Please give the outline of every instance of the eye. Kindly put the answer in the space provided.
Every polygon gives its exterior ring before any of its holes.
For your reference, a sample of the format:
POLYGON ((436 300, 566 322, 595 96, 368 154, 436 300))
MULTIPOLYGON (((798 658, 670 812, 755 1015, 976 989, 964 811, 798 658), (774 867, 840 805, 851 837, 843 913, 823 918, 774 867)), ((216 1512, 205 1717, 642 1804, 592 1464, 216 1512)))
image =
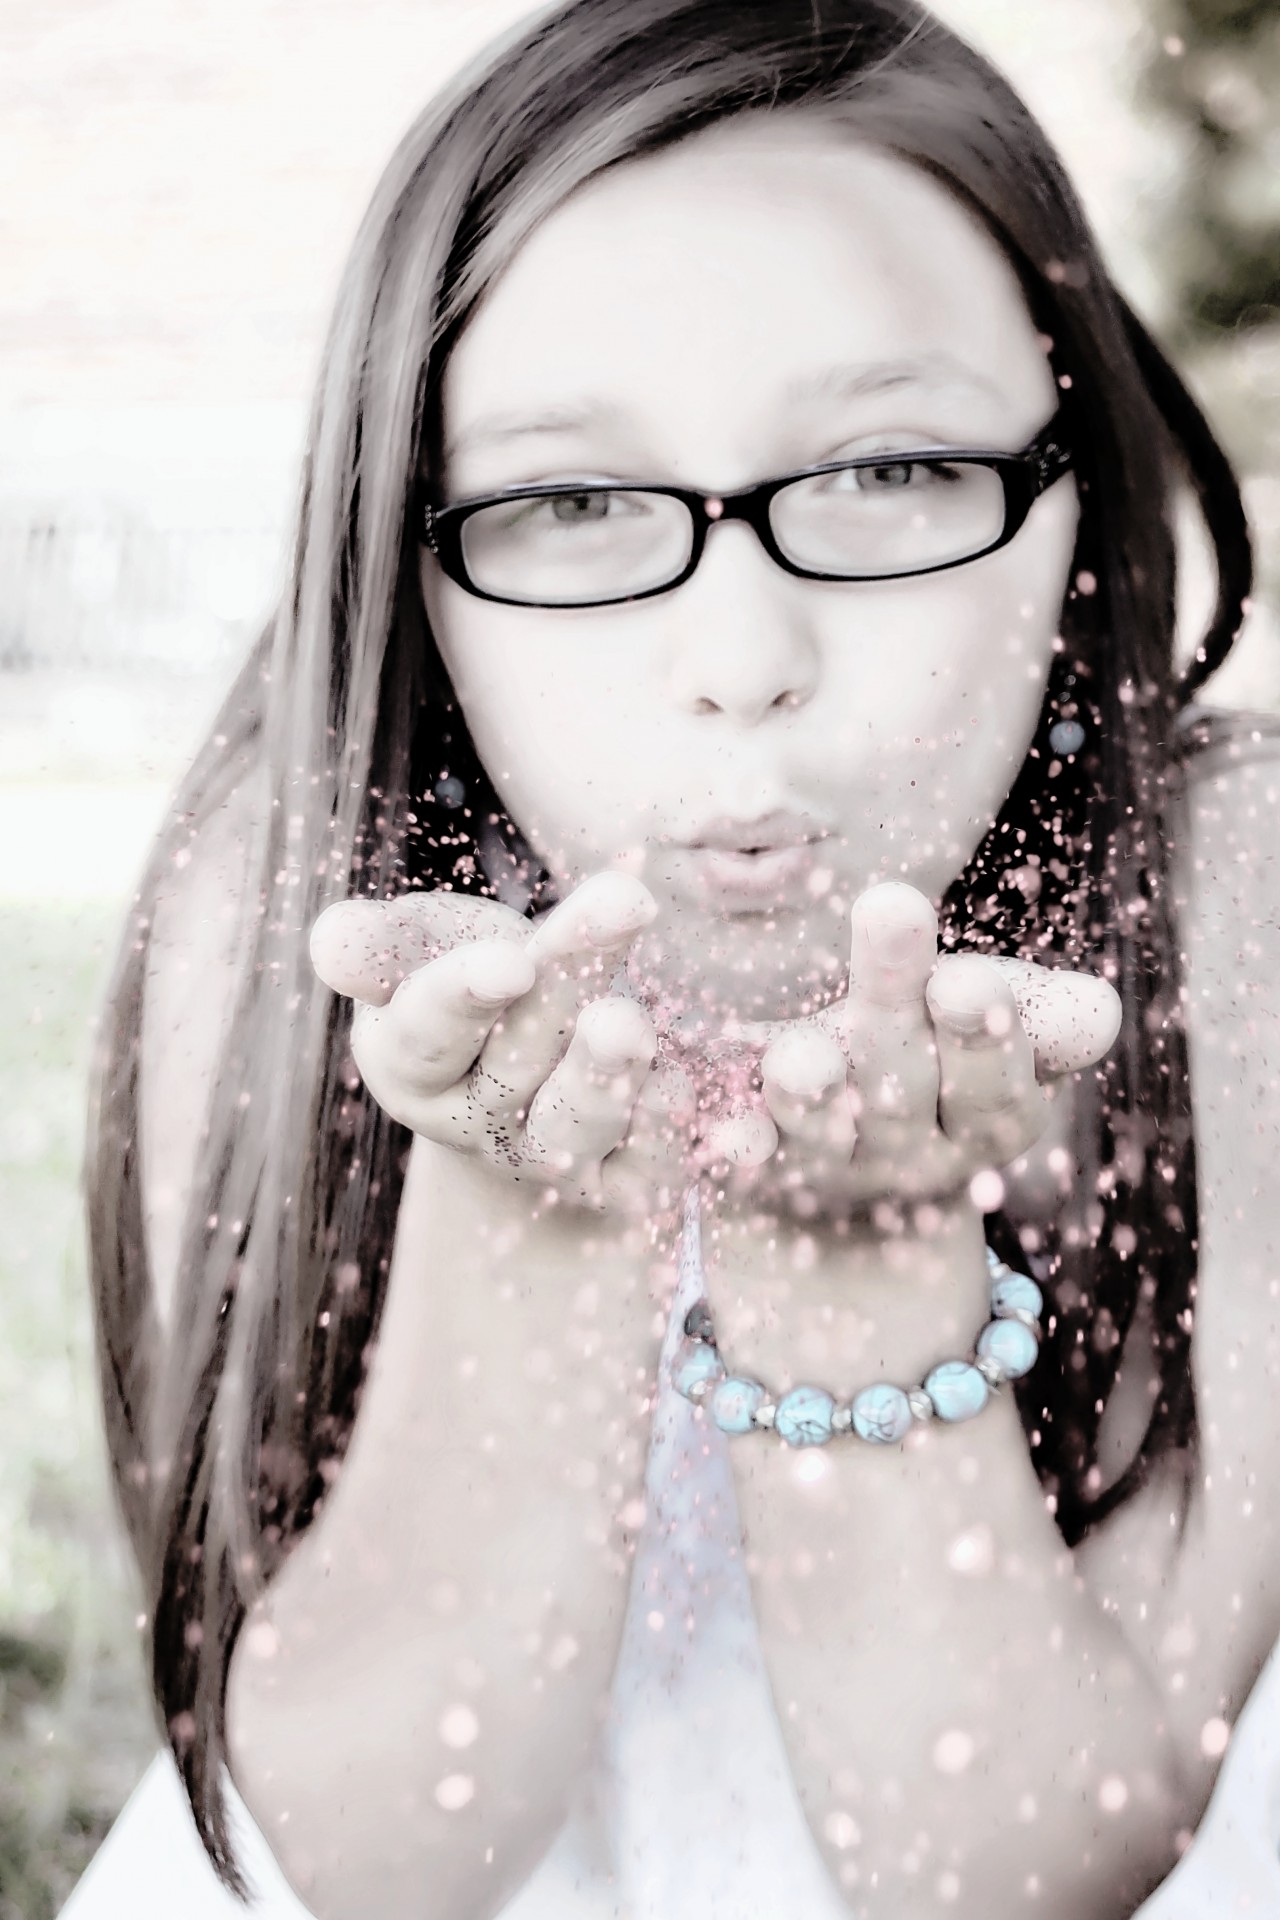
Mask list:
POLYGON ((914 469, 911 463, 897 462, 873 468, 860 470, 856 477, 866 484, 873 484, 877 487, 892 488, 909 486, 914 469))
POLYGON ((500 520, 501 524, 511 529, 539 530, 586 528, 633 517, 645 511, 641 498, 613 488, 584 488, 581 492, 539 495, 517 499, 491 510, 500 520))
POLYGON ((578 494, 555 496, 546 503, 554 520, 562 524, 578 524, 585 521, 599 521, 608 517, 612 498, 608 492, 598 491, 578 494))
POLYGON ((954 484, 964 479, 964 469, 935 462, 886 459, 883 464, 843 469, 829 476, 827 484, 831 491, 870 494, 902 493, 906 491, 919 492, 934 486, 954 484))

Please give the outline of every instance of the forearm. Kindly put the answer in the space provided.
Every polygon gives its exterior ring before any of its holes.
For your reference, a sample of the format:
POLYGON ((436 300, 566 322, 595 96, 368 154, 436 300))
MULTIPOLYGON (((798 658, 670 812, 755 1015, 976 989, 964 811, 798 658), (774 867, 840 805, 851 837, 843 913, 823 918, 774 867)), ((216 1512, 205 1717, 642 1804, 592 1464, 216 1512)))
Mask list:
POLYGON ((568 1212, 532 1219, 529 1198, 503 1191, 459 1156, 417 1141, 406 1186, 386 1312, 353 1446, 325 1510, 268 1595, 265 1609, 285 1641, 271 1671, 253 1674, 273 1751, 292 1755, 294 1797, 313 1809, 304 1850, 292 1810, 287 1848, 325 1855, 317 1870, 324 1897, 304 1888, 321 1919, 376 1910, 386 1920, 432 1908, 464 1920, 496 1911, 554 1837, 600 1724, 622 1629, 658 1342, 649 1255, 617 1228, 568 1212), (309 1680, 324 1672, 322 1701, 309 1680))
MULTIPOLYGON (((1037 1880, 1036 1910, 1047 1915, 1126 1915, 1170 1863, 1160 1850, 1175 1824, 1176 1781, 1157 1694, 1123 1637, 1082 1588, 1035 1476, 1008 1389, 967 1426, 918 1429, 900 1449, 838 1438, 820 1451, 793 1452, 768 1435, 750 1435, 730 1442, 766 1661, 799 1794, 831 1872, 855 1906, 870 1884, 899 1920, 934 1911, 942 1875, 964 1886, 964 1911, 996 1910, 1037 1880)), ((986 1282, 978 1217, 964 1213, 914 1250, 878 1236, 828 1245, 812 1268, 796 1273, 785 1234, 766 1261, 760 1236, 721 1235, 708 1283, 726 1363, 780 1389, 802 1379, 847 1392, 879 1376, 913 1384, 938 1360, 966 1355, 986 1314, 986 1282), (759 1302, 772 1303, 772 1329, 760 1324, 759 1302)))

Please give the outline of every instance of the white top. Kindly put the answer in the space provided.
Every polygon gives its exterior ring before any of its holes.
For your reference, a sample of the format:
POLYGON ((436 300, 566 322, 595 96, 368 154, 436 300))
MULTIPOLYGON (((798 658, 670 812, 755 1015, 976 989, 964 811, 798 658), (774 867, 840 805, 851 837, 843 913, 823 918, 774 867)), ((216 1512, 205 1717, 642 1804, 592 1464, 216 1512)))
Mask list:
MULTIPOLYGON (((574 1816, 501 1920, 776 1920, 797 1912, 809 1920, 848 1920, 848 1910, 825 1869, 798 1804, 765 1674, 741 1552, 727 1440, 672 1389, 669 1370, 686 1310, 702 1289, 697 1214, 691 1207, 682 1244, 679 1285, 664 1345, 647 1479, 647 1518, 639 1541, 625 1629, 599 1765, 588 1789, 612 1851, 614 1885, 604 1885, 589 1863, 581 1814, 574 1816)), ((1280 1653, 1278 1648, 1265 1667, 1238 1722, 1201 1830, 1174 1873, 1140 1910, 1141 1920, 1233 1920, 1237 1916, 1280 1916, 1280 1653)), ((62 1920, 243 1920, 244 1909, 220 1886, 199 1843, 175 1766, 166 1752, 152 1764, 62 1913, 62 1920)), ((263 1920, 311 1920, 234 1790, 229 1790, 233 1830, 263 1920)))

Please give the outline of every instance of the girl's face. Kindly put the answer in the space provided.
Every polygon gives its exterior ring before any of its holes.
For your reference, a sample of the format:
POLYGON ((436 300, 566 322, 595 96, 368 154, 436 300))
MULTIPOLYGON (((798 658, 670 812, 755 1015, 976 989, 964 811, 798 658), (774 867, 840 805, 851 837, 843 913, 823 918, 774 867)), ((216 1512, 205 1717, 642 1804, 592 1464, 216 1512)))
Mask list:
MULTIPOLYGON (((538 610, 486 603, 451 583, 424 554, 423 585, 432 626, 479 753, 503 801, 563 893, 592 871, 615 865, 643 877, 662 909, 634 962, 669 1005, 711 1019, 785 1017, 832 998, 844 968, 843 910, 876 879, 904 879, 936 898, 962 869, 1000 808, 1034 733, 1070 568, 1079 505, 1070 475, 1042 495, 1011 545, 968 566, 915 579, 836 585, 791 577, 772 562, 745 523, 712 525, 700 570, 682 586, 651 600, 596 609, 538 610)), ((1055 381, 1011 267, 985 228, 927 175, 815 121, 740 120, 605 175, 549 216, 489 294, 451 357, 444 388, 446 497, 455 500, 527 483, 580 479, 664 482, 725 491, 802 467, 884 449, 943 444, 1020 451, 1057 408, 1055 381)))

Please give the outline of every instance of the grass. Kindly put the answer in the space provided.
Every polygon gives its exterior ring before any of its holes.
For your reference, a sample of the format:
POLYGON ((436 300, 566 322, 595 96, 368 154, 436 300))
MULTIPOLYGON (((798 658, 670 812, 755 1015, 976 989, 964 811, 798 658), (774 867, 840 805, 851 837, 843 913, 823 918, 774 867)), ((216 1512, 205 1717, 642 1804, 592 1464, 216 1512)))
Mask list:
POLYGON ((139 1593, 112 1502, 98 1406, 79 1190, 87 1070, 93 1023, 122 912, 113 902, 5 905, 0 911, 0 1085, 5 1091, 0 1113, 0 1279, 0 1487, 0 1920, 52 1920, 156 1747, 136 1627, 139 1593))

